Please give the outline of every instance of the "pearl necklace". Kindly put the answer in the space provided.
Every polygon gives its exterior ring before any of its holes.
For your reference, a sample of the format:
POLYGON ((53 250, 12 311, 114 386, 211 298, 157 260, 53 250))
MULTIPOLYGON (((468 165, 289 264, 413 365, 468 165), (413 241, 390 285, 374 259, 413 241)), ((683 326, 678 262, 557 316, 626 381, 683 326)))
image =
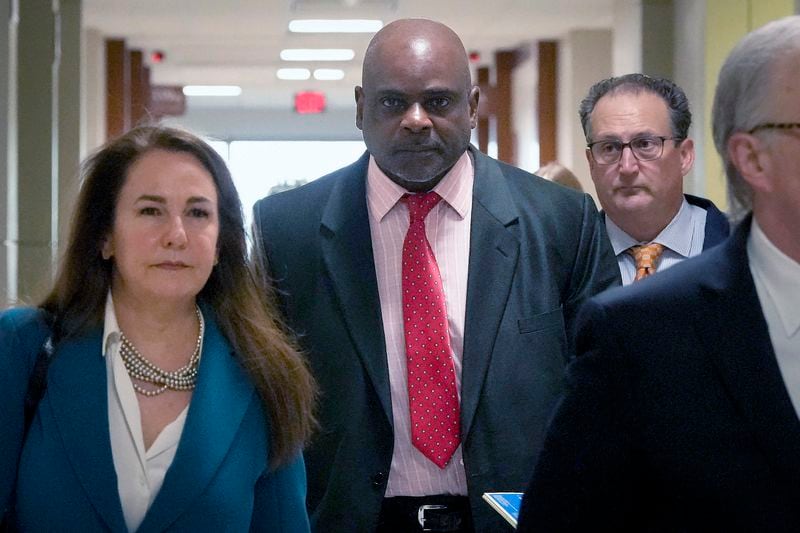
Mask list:
POLYGON ((199 325, 199 332, 195 348, 187 364, 174 371, 166 371, 153 364, 144 357, 120 330, 120 354, 130 377, 155 385, 156 389, 147 389, 132 380, 133 387, 136 392, 147 397, 152 397, 161 394, 167 390, 181 391, 192 390, 196 387, 199 362, 201 354, 200 349, 204 331, 204 325, 199 307, 195 307, 199 325))

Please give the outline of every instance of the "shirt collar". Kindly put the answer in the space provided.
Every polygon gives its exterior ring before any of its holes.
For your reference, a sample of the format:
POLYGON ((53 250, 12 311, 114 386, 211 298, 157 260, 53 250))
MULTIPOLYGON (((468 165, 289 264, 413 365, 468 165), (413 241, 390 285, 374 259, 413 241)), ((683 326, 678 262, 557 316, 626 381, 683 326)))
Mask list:
POLYGON ((754 217, 749 238, 751 243, 749 261, 751 265, 762 272, 761 280, 775 306, 787 336, 792 337, 800 328, 800 308, 797 304, 800 299, 800 264, 785 254, 771 242, 754 217))
POLYGON ((111 291, 109 289, 107 296, 105 307, 103 341, 103 356, 109 353, 110 347, 119 342, 121 331, 118 324, 114 308, 111 291))
MULTIPOLYGON (((465 151, 443 178, 433 189, 462 219, 467 215, 471 206, 474 172, 472 161, 467 150, 465 151)), ((391 180, 378 166, 373 156, 370 155, 367 176, 367 200, 370 216, 380 222, 408 191, 391 180)))
POLYGON ((692 212, 686 198, 684 197, 678 212, 664 229, 651 242, 639 242, 625 232, 606 214, 606 227, 615 255, 619 255, 632 246, 643 244, 658 243, 684 257, 689 257, 694 233, 693 229, 692 212))

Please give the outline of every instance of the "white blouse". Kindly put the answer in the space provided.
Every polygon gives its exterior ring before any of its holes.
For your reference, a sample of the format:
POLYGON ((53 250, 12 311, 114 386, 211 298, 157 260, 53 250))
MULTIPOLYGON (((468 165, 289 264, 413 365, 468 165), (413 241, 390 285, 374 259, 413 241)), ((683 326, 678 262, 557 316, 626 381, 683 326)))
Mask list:
POLYGON ((145 448, 138 401, 130 378, 119 352, 120 344, 120 332, 110 291, 106 303, 103 338, 104 354, 106 358, 109 432, 119 495, 127 528, 132 532, 138 529, 163 484, 164 478, 174 458, 183 429, 189 405, 180 413, 175 420, 166 426, 147 450, 145 448))

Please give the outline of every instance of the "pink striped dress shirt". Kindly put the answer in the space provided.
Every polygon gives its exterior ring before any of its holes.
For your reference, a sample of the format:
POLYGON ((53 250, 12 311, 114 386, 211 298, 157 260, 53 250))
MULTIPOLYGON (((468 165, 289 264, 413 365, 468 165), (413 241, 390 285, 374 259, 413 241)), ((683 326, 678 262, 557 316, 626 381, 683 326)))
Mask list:
MULTIPOLYGON (((367 181, 367 198, 372 242, 387 352, 394 427, 394 447, 387 488, 385 496, 419 496, 441 494, 468 494, 461 445, 444 469, 440 469, 417 450, 411 442, 405 347, 403 328, 401 279, 403 242, 409 225, 408 208, 400 200, 408 191, 391 181, 370 157, 367 181)), ((445 294, 449 329, 459 397, 460 393, 467 283, 474 170, 470 156, 466 151, 454 166, 433 190, 443 198, 426 217, 426 234, 438 263, 445 294)))

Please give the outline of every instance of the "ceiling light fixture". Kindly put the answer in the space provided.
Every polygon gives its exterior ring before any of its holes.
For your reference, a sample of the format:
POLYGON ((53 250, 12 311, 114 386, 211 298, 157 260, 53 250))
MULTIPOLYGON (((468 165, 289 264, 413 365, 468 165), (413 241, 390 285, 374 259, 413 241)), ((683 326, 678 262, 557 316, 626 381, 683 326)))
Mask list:
POLYGON ((280 52, 280 58, 285 61, 347 61, 352 60, 355 56, 354 50, 350 49, 285 49, 280 52))
POLYGON ((279 79, 284 80, 307 80, 310 78, 311 74, 310 70, 305 68, 282 68, 278 69, 276 74, 279 79))
POLYGON ((379 30, 384 26, 382 20, 358 19, 345 19, 341 20, 325 19, 300 19, 289 21, 289 31, 299 33, 373 33, 379 30))
POLYGON ((242 92, 241 87, 229 85, 188 85, 183 87, 183 94, 187 96, 239 96, 242 92))
POLYGON ((313 75, 316 80, 330 81, 341 80, 344 78, 345 74, 343 70, 339 69, 314 69, 313 75))

